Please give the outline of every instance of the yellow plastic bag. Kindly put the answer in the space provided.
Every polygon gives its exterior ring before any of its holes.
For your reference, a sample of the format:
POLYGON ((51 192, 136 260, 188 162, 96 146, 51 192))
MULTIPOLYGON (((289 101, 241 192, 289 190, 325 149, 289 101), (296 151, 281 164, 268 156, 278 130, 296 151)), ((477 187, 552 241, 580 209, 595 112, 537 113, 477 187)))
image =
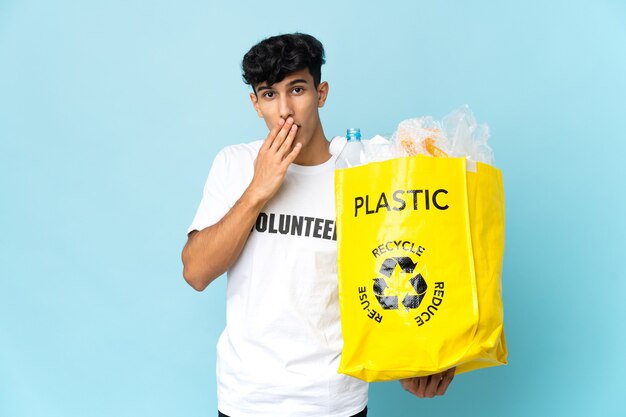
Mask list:
POLYGON ((506 362, 506 347, 504 339, 500 279, 504 239, 504 201, 500 171, 480 163, 475 173, 466 173, 466 160, 462 158, 433 158, 417 156, 389 160, 335 171, 337 218, 339 293, 344 344, 339 371, 367 381, 381 381, 433 374, 457 366, 457 373, 506 362))

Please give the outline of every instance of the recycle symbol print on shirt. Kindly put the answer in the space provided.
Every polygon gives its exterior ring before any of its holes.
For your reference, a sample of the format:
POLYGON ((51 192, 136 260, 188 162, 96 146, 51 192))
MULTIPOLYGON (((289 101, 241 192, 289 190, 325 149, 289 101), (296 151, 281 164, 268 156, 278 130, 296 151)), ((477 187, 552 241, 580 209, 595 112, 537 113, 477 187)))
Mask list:
POLYGON ((424 296, 428 286, 420 272, 413 276, 416 265, 409 257, 394 257, 385 259, 381 266, 380 271, 381 277, 374 278, 373 289, 376 297, 382 308, 387 310, 399 308, 399 296, 403 296, 401 303, 408 310, 418 308, 424 296))

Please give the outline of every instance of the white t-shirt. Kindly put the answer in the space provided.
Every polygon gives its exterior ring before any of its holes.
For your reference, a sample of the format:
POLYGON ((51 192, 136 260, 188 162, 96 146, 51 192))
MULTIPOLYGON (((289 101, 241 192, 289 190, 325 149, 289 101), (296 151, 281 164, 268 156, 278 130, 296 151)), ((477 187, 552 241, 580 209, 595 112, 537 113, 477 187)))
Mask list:
MULTIPOLYGON (((307 416, 346 417, 358 413, 366 406, 368 385, 364 382, 337 372, 343 342, 341 334, 337 287, 334 182, 335 156, 318 166, 291 165, 278 192, 263 208, 240 256, 227 273, 227 322, 217 344, 218 409, 231 417, 248 416, 307 416)), ((202 200, 189 231, 202 229, 219 221, 237 201, 250 183, 254 172, 253 164, 263 141, 225 147, 215 158, 206 183, 202 200)))

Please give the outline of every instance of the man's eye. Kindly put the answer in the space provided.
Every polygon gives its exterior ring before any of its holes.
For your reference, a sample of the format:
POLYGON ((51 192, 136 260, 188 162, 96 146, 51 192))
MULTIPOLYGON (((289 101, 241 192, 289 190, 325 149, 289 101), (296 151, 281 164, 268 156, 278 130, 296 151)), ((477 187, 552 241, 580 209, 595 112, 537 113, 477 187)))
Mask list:
POLYGON ((263 97, 268 98, 273 98, 274 94, 273 92, 267 92, 263 94, 263 97))
POLYGON ((292 91, 297 94, 299 94, 303 92, 305 90, 301 87, 295 87, 292 91))

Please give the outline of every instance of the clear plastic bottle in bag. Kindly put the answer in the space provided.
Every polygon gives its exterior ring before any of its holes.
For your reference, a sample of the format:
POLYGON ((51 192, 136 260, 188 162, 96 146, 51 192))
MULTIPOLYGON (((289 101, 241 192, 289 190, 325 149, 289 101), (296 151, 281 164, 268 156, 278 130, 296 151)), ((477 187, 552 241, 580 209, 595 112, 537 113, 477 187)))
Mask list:
POLYGON ((347 141, 343 149, 336 160, 336 169, 347 168, 361 165, 365 163, 365 152, 363 144, 361 141, 361 133, 359 128, 351 128, 347 130, 347 141))

